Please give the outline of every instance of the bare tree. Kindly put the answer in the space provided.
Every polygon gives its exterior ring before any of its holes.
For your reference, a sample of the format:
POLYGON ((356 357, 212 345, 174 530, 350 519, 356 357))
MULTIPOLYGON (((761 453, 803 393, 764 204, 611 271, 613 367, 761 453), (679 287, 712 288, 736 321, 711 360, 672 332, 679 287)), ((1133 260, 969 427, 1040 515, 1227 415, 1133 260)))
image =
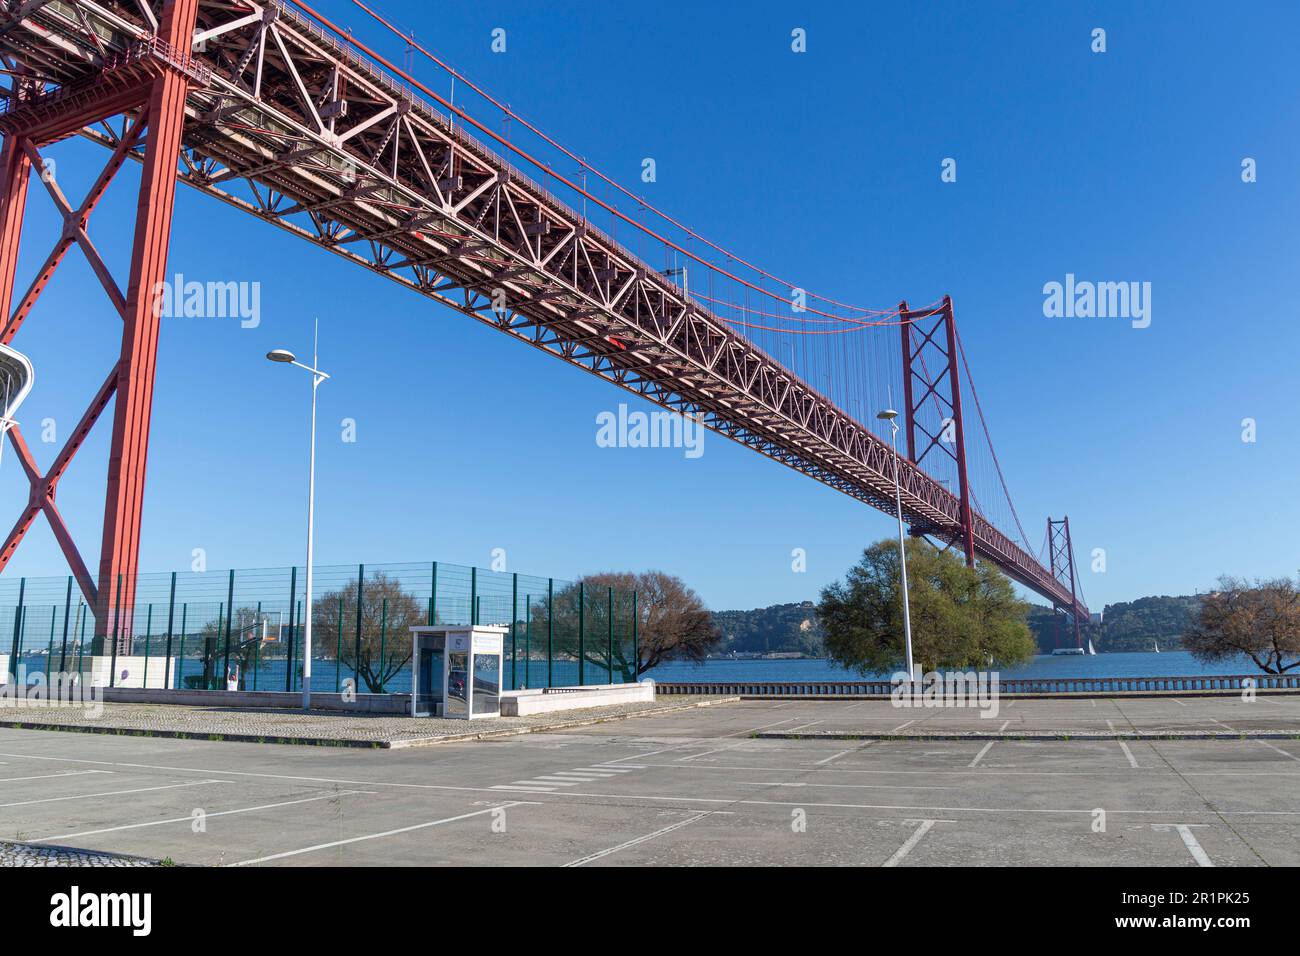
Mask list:
POLYGON ((1198 617, 1183 637, 1183 646, 1199 660, 1211 662, 1243 655, 1249 657, 1264 673, 1281 674, 1300 665, 1300 584, 1287 578, 1256 581, 1252 584, 1242 579, 1225 576, 1220 578, 1218 590, 1202 596, 1198 617))
POLYGON ((426 624, 426 612, 417 598, 403 589, 401 583, 381 571, 366 577, 361 598, 360 637, 360 656, 358 661, 357 581, 352 580, 339 590, 325 595, 313 602, 313 628, 323 650, 335 652, 343 668, 356 671, 370 693, 386 693, 388 684, 411 659, 411 641, 410 626, 426 624))

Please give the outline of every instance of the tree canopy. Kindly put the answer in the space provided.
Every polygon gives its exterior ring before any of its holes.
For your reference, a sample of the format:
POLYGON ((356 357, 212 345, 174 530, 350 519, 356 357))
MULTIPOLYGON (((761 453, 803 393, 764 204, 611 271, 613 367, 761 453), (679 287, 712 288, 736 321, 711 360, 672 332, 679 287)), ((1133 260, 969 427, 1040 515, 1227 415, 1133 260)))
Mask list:
MULTIPOLYGON (((906 542, 914 661, 925 671, 988 666, 990 659, 998 666, 1009 666, 1033 657, 1036 647, 1026 622, 1029 605, 1015 596, 1010 580, 986 562, 969 569, 959 554, 937 548, 918 538, 906 542)), ((846 668, 865 675, 887 673, 902 669, 905 661, 903 617, 897 542, 884 540, 867 547, 860 562, 849 570, 845 580, 824 588, 816 611, 824 632, 827 656, 846 668)))

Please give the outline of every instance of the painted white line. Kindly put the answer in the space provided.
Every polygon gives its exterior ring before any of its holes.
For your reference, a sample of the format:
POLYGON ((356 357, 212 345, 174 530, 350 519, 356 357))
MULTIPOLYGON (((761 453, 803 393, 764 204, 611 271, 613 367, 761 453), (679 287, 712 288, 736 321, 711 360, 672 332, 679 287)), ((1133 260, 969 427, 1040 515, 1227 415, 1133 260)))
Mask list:
POLYGON ((556 788, 552 787, 530 786, 522 785, 495 785, 489 789, 496 790, 504 790, 514 792, 547 793, 551 793, 555 792, 556 788))
POLYGON ((922 821, 920 825, 907 840, 882 866, 888 868, 897 866, 915 847, 934 825, 935 821, 930 818, 922 821))
POLYGON ((952 787, 925 785, 878 785, 835 783, 819 783, 803 781, 794 782, 748 781, 732 781, 737 784, 770 787, 846 788, 851 789, 895 789, 918 790, 938 790, 945 791, 962 789, 958 787, 952 787))
POLYGON ((1227 724, 1217 719, 1211 718, 1211 722, 1215 723, 1229 731, 1233 733, 1237 733, 1237 731, 1233 728, 1227 724))
POLYGON ((576 786, 580 781, 568 779, 556 776, 539 776, 526 780, 515 782, 525 785, 532 785, 540 783, 548 786, 552 785, 565 786, 576 786))
MULTIPOLYGON (((618 767, 602 765, 598 765, 592 769, 614 773, 624 773, 629 772, 634 769, 642 769, 644 768, 624 767, 618 767)), ((580 769, 588 769, 586 768, 577 768, 580 769)))
POLYGON ((892 729, 889 733, 895 733, 911 725, 912 724, 916 723, 916 719, 912 719, 892 729))
POLYGON ((826 722, 823 720, 819 720, 804 724, 794 728, 790 728, 787 732, 792 733, 826 722))
POLYGON ((971 768, 976 768, 982 759, 992 747, 996 741, 989 740, 968 765, 971 768))
POLYGON ((1125 741, 1120 740, 1118 743, 1127 758, 1130 765, 1133 769, 1141 769, 1137 760, 1125 741))
POLYGON ((679 761, 685 761, 692 760, 697 758, 732 749, 732 747, 720 747, 678 758, 679 761))
MULTIPOLYGON (((33 843, 42 843, 114 832, 178 823, 191 823, 195 818, 191 815, 180 817, 55 835, 32 840, 33 843)), ((273 809, 330 799, 340 796, 370 793, 375 791, 343 790, 319 796, 237 809, 204 813, 205 819, 273 809)))
MULTIPOLYGON (((690 743, 675 745, 658 750, 607 761, 606 765, 613 763, 639 759, 646 757, 683 749, 699 745, 697 740, 690 743)), ((796 718, 787 718, 782 720, 762 725, 752 728, 723 735, 719 739, 725 739, 754 733, 761 730, 787 723, 793 722, 796 718)))
POLYGON ((695 814, 688 818, 665 827, 651 833, 575 860, 565 865, 567 867, 576 867, 603 858, 612 854, 647 842, 658 837, 682 828, 714 813, 716 811, 704 811, 695 814))
POLYGON ((1176 698, 1168 698, 1175 703, 1185 707, 1189 706, 1182 701, 1176 698))
POLYGON ((1197 864, 1202 867, 1214 867, 1214 864, 1196 839, 1188 825, 1178 824, 1175 828, 1197 864))
POLYGON ((226 780, 208 779, 164 786, 160 786, 90 794, 81 794, 0 804, 0 809, 29 805, 104 797, 157 791, 213 784, 231 783, 226 780))
POLYGON ((234 867, 254 865, 354 843, 377 839, 451 823, 527 804, 533 805, 526 801, 511 801, 497 806, 401 828, 316 845, 229 864, 234 867))
MULTIPOLYGON (((845 750, 817 761, 813 765, 818 766, 830 763, 839 758, 853 752, 858 748, 854 748, 849 750, 845 750)), ((873 741, 868 741, 863 744, 863 747, 875 742, 873 741)))
POLYGON ((1269 742, 1264 740, 1257 740, 1257 742, 1281 755, 1290 759, 1293 761, 1300 762, 1300 758, 1269 742))
POLYGON ((556 771, 557 774, 566 776, 581 777, 585 779, 612 779, 618 776, 616 773, 591 770, 577 770, 573 771, 556 771))
POLYGON ((1009 719, 1005 721, 999 728, 999 732, 1003 732, 1010 723, 1009 719))
POLYGON ((83 771, 68 771, 60 773, 37 775, 13 778, 0 778, 0 783, 28 781, 34 780, 78 776, 90 774, 111 774, 113 771, 85 770, 83 771))

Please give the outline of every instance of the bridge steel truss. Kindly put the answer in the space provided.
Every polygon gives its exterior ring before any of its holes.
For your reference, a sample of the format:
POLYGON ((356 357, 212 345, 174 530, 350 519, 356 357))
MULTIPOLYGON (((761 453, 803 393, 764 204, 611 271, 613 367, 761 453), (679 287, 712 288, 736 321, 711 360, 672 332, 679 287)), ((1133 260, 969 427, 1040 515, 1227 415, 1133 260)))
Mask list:
MULTIPOLYGON (((694 301, 675 285, 463 130, 467 123, 489 138, 500 138, 423 86, 423 98, 374 64, 392 65, 299 3, 199 0, 175 179, 661 406, 696 418, 706 427, 889 514, 895 513, 891 448, 871 431, 694 301)), ((54 0, 45 4, 3 0, 8 13, 0 19, 0 53, 49 81, 50 87, 24 106, 10 102, 8 112, 55 107, 59 101, 110 96, 114 58, 157 40, 155 0, 54 0)), ((1055 603, 1088 613, 1051 572, 1009 538, 958 497, 911 460, 900 463, 903 517, 924 532, 961 545, 1055 603)), ((141 109, 128 106, 120 122, 87 125, 76 132, 127 158, 149 163, 153 142, 132 142, 141 109)), ((132 605, 129 580, 119 606, 132 605)))

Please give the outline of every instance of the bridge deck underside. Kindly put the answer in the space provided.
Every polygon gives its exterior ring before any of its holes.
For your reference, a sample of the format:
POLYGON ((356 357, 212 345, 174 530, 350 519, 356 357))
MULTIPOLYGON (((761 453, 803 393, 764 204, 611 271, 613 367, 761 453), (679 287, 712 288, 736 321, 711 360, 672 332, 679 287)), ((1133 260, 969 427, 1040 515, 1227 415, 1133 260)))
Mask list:
MULTIPOLYGON (((199 8, 200 42, 191 56, 207 73, 190 87, 178 180, 673 411, 696 416, 705 426, 883 511, 894 513, 893 455, 887 444, 791 372, 684 295, 682 291, 464 131, 464 117, 455 122, 289 5, 204 1, 199 8)), ((0 28, 0 50, 61 87, 30 102, 9 104, 0 124, 7 132, 38 120, 55 125, 61 104, 111 86, 113 56, 152 32, 135 2, 49 2, 0 28)), ((899 472, 904 515, 914 527, 948 542, 961 541, 960 502, 945 487, 905 459, 899 472)), ((976 553, 1059 606, 1072 607, 1070 593, 1031 555, 979 514, 974 515, 976 553)), ((123 128, 106 122, 79 129, 84 136, 114 148, 123 128)))

